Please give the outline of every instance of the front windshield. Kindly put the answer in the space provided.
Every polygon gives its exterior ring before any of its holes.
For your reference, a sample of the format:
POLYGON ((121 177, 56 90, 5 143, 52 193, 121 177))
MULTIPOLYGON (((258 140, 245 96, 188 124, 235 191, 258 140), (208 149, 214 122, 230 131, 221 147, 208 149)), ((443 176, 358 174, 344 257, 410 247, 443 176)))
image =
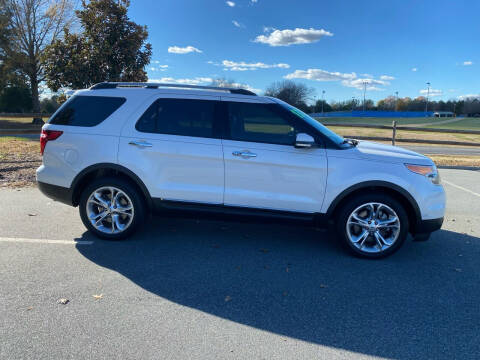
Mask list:
POLYGON ((287 108, 290 112, 299 117, 317 130, 336 144, 340 145, 344 142, 344 138, 332 131, 310 116, 302 111, 284 102, 276 100, 284 107, 287 108))

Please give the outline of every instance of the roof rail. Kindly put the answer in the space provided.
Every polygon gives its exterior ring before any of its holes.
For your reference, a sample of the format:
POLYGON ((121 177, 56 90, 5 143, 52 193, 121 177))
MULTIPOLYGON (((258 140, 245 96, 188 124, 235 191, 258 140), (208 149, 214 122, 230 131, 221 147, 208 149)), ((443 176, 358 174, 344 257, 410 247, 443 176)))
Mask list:
POLYGON ((252 95, 257 95, 253 92, 242 88, 229 88, 225 87, 205 86, 182 84, 177 84, 145 82, 104 82, 93 85, 89 90, 112 89, 122 87, 146 88, 150 89, 167 88, 175 88, 192 89, 207 90, 222 91, 229 92, 233 94, 252 95))

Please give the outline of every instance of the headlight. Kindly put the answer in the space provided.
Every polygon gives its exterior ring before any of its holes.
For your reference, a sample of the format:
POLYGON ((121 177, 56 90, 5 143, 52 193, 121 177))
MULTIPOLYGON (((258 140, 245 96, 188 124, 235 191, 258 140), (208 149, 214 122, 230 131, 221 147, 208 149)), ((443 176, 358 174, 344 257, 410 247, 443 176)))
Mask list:
POLYGON ((431 166, 422 165, 406 164, 404 165, 411 171, 417 174, 425 176, 434 184, 436 185, 440 184, 440 177, 437 170, 435 165, 431 166))

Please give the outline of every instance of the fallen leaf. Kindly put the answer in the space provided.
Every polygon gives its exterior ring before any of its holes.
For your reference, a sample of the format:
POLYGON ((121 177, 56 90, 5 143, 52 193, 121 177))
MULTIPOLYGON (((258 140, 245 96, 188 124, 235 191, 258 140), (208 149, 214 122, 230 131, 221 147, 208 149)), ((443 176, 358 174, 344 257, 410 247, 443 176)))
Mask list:
POLYGON ((65 305, 69 303, 69 300, 65 298, 62 298, 58 300, 57 303, 65 305))
POLYGON ((233 299, 229 296, 226 296, 225 298, 225 302, 228 302, 232 300, 233 299))
POLYGON ((33 309, 32 305, 31 307, 30 305, 29 308, 28 306, 26 310, 29 311, 33 309))
POLYGON ((236 266, 235 268, 238 270, 242 269, 241 268, 241 266, 236 266))
POLYGON ((264 253, 268 253, 270 251, 267 249, 262 248, 261 250, 260 248, 260 252, 264 253))
POLYGON ((95 300, 98 300, 103 298, 103 294, 95 295, 97 294, 93 295, 92 295, 95 300))
POLYGON ((32 216, 37 216, 37 214, 35 213, 28 213, 28 216, 34 217, 32 216))
POLYGON ((460 257, 463 257, 463 255, 461 254, 457 255, 460 257))
POLYGON ((216 248, 220 248, 220 245, 219 244, 215 244, 211 247, 216 248))
POLYGON ((320 284, 319 287, 322 288, 327 288, 328 286, 324 284, 320 284))
POLYGON ((462 269, 458 268, 455 268, 455 271, 458 272, 462 272, 462 269))
POLYGON ((283 296, 287 296, 288 294, 285 290, 282 294, 283 296))
POLYGON ((270 266, 266 265, 265 264, 264 269, 269 269, 269 267, 270 266))
POLYGON ((289 268, 287 266, 286 271, 287 272, 289 272, 289 268))

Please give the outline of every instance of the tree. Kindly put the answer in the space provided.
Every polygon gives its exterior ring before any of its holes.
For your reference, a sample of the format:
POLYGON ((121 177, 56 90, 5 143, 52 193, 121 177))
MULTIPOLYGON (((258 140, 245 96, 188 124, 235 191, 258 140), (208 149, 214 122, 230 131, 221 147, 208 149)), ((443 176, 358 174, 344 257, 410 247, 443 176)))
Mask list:
POLYGON ((283 80, 285 81, 276 82, 270 85, 265 91, 265 95, 275 97, 286 102, 291 105, 303 110, 309 111, 308 110, 307 102, 312 98, 315 91, 313 88, 310 88, 303 84, 294 82, 290 80, 283 80))
POLYGON ((41 59, 46 46, 56 39, 63 28, 68 27, 71 23, 73 11, 73 6, 71 0, 4 0, 4 8, 10 17, 10 29, 13 40, 12 45, 8 50, 8 57, 20 70, 28 79, 32 97, 32 107, 34 112, 39 112, 40 108, 39 93, 39 85, 44 79, 44 74, 41 59))
POLYGON ((105 81, 147 81, 147 75, 144 69, 150 62, 152 52, 151 44, 145 42, 148 36, 147 28, 129 20, 127 13, 129 1, 102 0, 92 0, 88 3, 82 0, 83 9, 75 12, 82 27, 83 33, 71 33, 66 29, 63 39, 55 41, 52 45, 48 46, 44 58, 45 70, 48 87, 54 91, 62 87, 79 88, 85 88, 97 83, 105 81))

